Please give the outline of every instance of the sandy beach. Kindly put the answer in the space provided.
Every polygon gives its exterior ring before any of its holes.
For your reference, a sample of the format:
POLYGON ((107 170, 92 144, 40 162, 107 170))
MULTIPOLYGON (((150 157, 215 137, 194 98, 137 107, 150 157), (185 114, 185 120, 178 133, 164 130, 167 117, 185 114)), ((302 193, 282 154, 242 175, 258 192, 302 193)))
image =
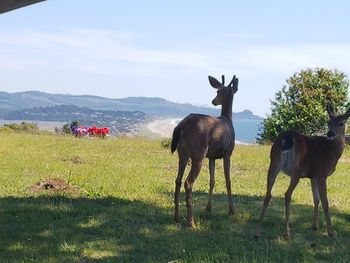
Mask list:
POLYGON ((156 120, 151 122, 146 125, 146 128, 153 133, 158 134, 162 137, 171 137, 172 135, 173 130, 178 123, 181 119, 182 118, 168 118, 166 119, 162 119, 156 120))

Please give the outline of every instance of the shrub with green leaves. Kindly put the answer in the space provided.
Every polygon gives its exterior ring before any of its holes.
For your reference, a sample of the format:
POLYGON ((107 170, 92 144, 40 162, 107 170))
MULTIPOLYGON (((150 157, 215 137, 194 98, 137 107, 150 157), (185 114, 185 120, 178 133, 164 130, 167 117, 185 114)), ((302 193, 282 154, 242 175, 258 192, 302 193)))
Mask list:
POLYGON ((22 132, 33 133, 39 132, 39 128, 37 124, 37 123, 22 122, 20 123, 14 123, 4 124, 4 128, 5 130, 9 130, 17 132, 22 132))
POLYGON ((66 134, 71 134, 71 131, 73 127, 78 126, 80 125, 79 121, 75 120, 73 121, 69 122, 71 123, 66 123, 62 128, 63 133, 66 134))
POLYGON ((349 82, 345 74, 337 70, 332 70, 321 68, 303 70, 295 74, 287 80, 287 84, 283 86, 281 90, 276 93, 275 100, 271 102, 272 106, 270 115, 263 121, 257 140, 260 143, 267 143, 271 142, 282 132, 288 130, 295 130, 308 135, 324 134, 327 128, 327 123, 328 117, 325 108, 326 102, 329 100, 338 111, 342 111, 346 108, 347 102, 347 97, 349 82))

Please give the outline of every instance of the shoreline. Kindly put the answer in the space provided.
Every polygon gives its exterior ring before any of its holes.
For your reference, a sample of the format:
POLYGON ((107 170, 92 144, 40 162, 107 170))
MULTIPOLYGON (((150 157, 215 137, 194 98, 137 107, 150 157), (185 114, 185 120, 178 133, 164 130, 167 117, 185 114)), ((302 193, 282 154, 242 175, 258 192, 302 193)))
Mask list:
MULTIPOLYGON (((172 133, 177 124, 184 118, 166 118, 164 119, 157 119, 149 122, 144 125, 143 127, 154 136, 151 137, 167 138, 171 138, 172 137, 172 133)), ((236 139, 235 142, 238 145, 257 145, 254 143, 244 142, 236 139)))
POLYGON ((145 124, 145 128, 152 133, 157 135, 161 137, 171 137, 172 135, 172 133, 178 122, 182 120, 182 118, 168 118, 164 119, 159 119, 149 122, 145 124))
MULTIPOLYGON (((156 119, 152 121, 143 124, 139 126, 139 131, 134 135, 137 136, 153 139, 167 138, 171 138, 173 131, 176 126, 183 118, 166 118, 162 119, 156 119)), ((20 123, 24 121, 37 124, 40 130, 44 130, 54 132, 55 127, 61 128, 66 122, 42 121, 18 120, 6 120, 0 119, 0 126, 10 123, 20 123)), ((235 143, 238 145, 256 145, 256 143, 242 141, 236 139, 235 143)), ((237 139, 237 130, 240 130, 235 127, 236 133, 236 137, 237 139)))

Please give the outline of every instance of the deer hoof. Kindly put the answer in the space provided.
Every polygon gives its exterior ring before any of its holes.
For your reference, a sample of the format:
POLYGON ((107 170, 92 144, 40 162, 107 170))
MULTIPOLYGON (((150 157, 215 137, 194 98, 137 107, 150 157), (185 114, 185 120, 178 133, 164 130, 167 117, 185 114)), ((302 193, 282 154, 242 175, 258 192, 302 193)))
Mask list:
POLYGON ((196 224, 195 223, 194 219, 189 220, 187 222, 189 227, 193 229, 197 228, 196 224))
POLYGON ((261 237, 261 236, 260 232, 256 231, 253 235, 253 238, 256 240, 261 237))
POLYGON ((315 232, 319 230, 319 227, 317 226, 313 226, 312 225, 311 230, 315 232))
POLYGON ((290 235, 289 234, 285 234, 284 236, 284 240, 289 241, 290 239, 290 235))
POLYGON ((260 237, 261 235, 261 229, 260 225, 257 225, 256 230, 255 228, 255 233, 253 235, 254 238, 256 239, 260 237))
POLYGON ((178 222, 174 222, 174 226, 177 228, 181 228, 181 224, 178 222))
POLYGON ((335 238, 336 236, 334 232, 329 232, 328 235, 330 238, 335 238))
POLYGON ((211 214, 212 212, 212 207, 208 207, 208 205, 205 210, 206 213, 211 214))
POLYGON ((196 229, 197 227, 195 223, 193 222, 188 224, 191 229, 196 229))

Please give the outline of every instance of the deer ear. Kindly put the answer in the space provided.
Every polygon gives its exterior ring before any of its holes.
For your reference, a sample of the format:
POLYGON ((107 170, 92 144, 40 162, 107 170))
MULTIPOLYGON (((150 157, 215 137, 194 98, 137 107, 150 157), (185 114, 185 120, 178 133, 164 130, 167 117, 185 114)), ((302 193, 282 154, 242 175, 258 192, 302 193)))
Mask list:
POLYGON ((232 87, 234 94, 238 91, 238 85, 239 81, 238 78, 236 78, 233 80, 232 87))
POLYGON ((334 111, 333 107, 329 101, 326 103, 326 108, 329 115, 335 115, 335 111, 334 111))
POLYGON ((209 82, 212 87, 218 89, 222 87, 222 85, 218 80, 211 76, 208 76, 209 82))

